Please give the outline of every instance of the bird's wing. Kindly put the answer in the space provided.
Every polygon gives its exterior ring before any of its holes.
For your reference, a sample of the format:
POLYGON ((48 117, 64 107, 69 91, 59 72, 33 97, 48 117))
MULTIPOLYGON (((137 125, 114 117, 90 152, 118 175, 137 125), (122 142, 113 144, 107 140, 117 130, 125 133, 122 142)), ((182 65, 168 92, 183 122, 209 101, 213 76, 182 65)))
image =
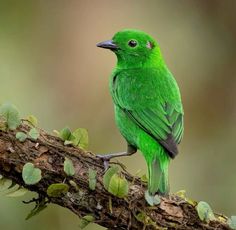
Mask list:
POLYGON ((173 159, 178 153, 177 144, 179 144, 182 138, 183 134, 183 114, 177 112, 171 105, 161 106, 160 104, 153 108, 145 108, 141 110, 128 110, 123 108, 124 111, 129 117, 132 120, 141 128, 160 143, 168 152, 173 159), (167 106, 170 111, 167 111, 167 106))
MULTIPOLYGON (((114 91, 113 97, 116 103, 125 113, 128 117, 142 129, 146 132, 156 140, 166 149, 170 157, 174 158, 178 154, 177 144, 179 144, 182 138, 183 134, 183 113, 181 101, 177 96, 175 100, 170 100, 165 96, 161 98, 158 95, 158 99, 153 92, 153 90, 157 90, 154 83, 154 88, 150 88, 152 85, 148 86, 149 90, 144 90, 147 85, 147 81, 141 84, 142 86, 137 92, 137 88, 133 93, 133 87, 127 88, 129 84, 128 76, 126 74, 126 85, 122 85, 122 80, 114 87, 115 93, 114 91), (124 92, 125 86, 126 88, 126 92, 124 92)), ((134 79, 130 81, 134 83, 134 79)))

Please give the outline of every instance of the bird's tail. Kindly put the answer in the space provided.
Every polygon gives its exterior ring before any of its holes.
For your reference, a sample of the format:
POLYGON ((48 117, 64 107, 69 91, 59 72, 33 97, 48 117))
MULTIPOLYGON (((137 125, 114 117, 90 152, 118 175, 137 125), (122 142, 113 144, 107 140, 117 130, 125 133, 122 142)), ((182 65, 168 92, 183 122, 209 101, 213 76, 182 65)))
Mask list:
POLYGON ((168 173, 169 157, 163 152, 165 154, 160 157, 160 155, 155 154, 151 159, 147 159, 148 169, 148 190, 150 194, 151 195, 155 195, 157 192, 164 195, 169 193, 169 182, 168 173))

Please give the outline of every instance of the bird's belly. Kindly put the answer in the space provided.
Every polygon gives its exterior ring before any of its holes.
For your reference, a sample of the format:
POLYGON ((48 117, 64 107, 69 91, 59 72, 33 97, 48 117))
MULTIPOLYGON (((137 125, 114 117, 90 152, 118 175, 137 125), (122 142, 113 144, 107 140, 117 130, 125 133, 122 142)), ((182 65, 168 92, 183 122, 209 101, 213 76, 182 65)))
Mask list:
POLYGON ((115 119, 118 127, 122 135, 126 140, 128 143, 134 146, 141 151, 147 161, 152 160, 153 154, 157 154, 158 158, 165 159, 167 156, 162 146, 147 133, 136 124, 128 117, 124 111, 117 106, 115 106, 115 119))
POLYGON ((115 119, 118 129, 119 127, 120 132, 125 139, 126 139, 128 143, 138 148, 137 144, 138 134, 138 128, 136 124, 126 115, 124 111, 117 106, 115 106, 115 119))

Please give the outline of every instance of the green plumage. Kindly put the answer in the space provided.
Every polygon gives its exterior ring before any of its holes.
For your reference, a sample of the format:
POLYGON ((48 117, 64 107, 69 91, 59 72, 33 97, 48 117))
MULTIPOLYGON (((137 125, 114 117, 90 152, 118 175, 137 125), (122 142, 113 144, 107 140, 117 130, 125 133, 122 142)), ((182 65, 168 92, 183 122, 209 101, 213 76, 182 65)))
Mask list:
POLYGON ((177 155, 177 145, 181 141, 183 133, 183 111, 179 89, 173 76, 168 69, 161 55, 159 46, 155 40, 144 32, 133 30, 124 30, 116 34, 112 39, 113 48, 109 47, 103 47, 112 49, 116 54, 118 61, 110 79, 110 91, 114 102, 116 123, 121 133, 130 145, 141 151, 147 163, 149 178, 148 189, 151 196, 157 192, 165 194, 169 192, 168 173, 169 160, 177 155))

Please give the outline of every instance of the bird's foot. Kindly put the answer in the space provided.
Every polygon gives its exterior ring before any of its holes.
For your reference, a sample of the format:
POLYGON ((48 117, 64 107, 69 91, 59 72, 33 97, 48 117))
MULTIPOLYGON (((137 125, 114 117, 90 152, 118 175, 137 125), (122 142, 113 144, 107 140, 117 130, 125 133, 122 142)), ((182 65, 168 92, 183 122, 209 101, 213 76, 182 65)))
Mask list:
POLYGON ((110 160, 112 157, 111 158, 109 154, 107 155, 98 154, 97 156, 96 154, 96 157, 102 160, 104 165, 105 171, 109 168, 109 164, 110 160))
POLYGON ((114 158, 119 157, 132 155, 134 153, 124 152, 120 152, 116 153, 112 153, 103 155, 101 154, 95 156, 103 160, 104 164, 105 172, 109 167, 109 163, 112 158, 114 158))
POLYGON ((136 149, 134 149, 130 147, 129 147, 127 152, 122 152, 114 153, 103 155, 100 154, 95 156, 103 160, 104 164, 105 170, 107 170, 109 166, 109 161, 113 158, 127 156, 129 156, 135 153, 136 151, 136 149))

